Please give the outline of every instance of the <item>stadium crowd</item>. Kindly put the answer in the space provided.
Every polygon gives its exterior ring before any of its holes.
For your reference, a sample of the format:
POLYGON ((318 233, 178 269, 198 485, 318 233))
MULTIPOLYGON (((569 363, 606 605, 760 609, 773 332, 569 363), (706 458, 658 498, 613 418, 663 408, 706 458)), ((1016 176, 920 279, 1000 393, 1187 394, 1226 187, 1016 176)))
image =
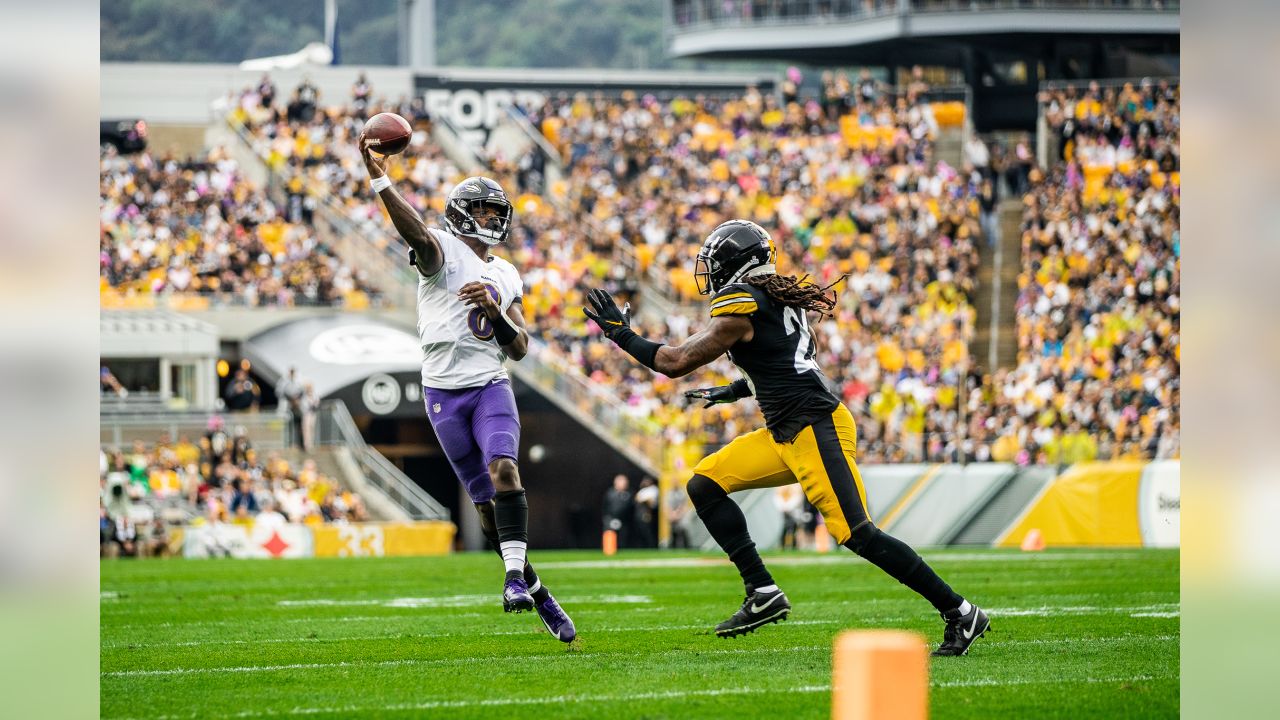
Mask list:
POLYGON ((198 158, 182 159, 145 153, 123 156, 110 149, 103 151, 100 167, 100 284, 104 304, 141 296, 197 296, 214 303, 254 306, 329 305, 376 300, 379 294, 365 281, 360 270, 344 264, 317 239, 308 224, 308 207, 301 202, 279 207, 242 175, 236 162, 218 148, 198 158))
POLYGON ((300 462, 291 463, 277 451, 261 456, 240 427, 227 433, 222 415, 211 416, 205 433, 194 440, 184 433, 175 440, 167 433, 159 433, 152 444, 137 440, 128 448, 102 448, 100 452, 100 543, 103 556, 147 556, 180 553, 182 549, 171 547, 170 527, 193 523, 282 524, 286 522, 313 524, 368 520, 368 514, 360 496, 343 487, 337 480, 318 471, 316 461, 304 456, 300 462))
MULTIPOLYGON (((897 93, 863 76, 824 76, 822 96, 808 100, 749 91, 731 99, 563 96, 524 113, 561 154, 567 179, 539 196, 526 158, 490 158, 488 171, 512 192, 518 219, 505 249, 526 279, 525 307, 543 363, 589 377, 595 393, 619 401, 630 423, 695 457, 759 423, 752 401, 702 410, 683 401, 683 389, 729 381, 737 374, 726 358, 679 382, 645 372, 608 346, 579 313, 584 288, 598 284, 642 306, 636 280, 643 276, 675 301, 676 312, 636 323, 645 335, 681 340, 704 323, 692 282, 693 258, 704 234, 728 217, 748 217, 769 228, 778 247, 780 271, 807 275, 825 285, 844 278, 836 311, 814 323, 820 361, 857 417, 863 461, 1005 459, 1026 462, 1176 453, 1177 374, 1177 88, 1166 83, 1056 91, 1044 98, 1051 127, 1063 133, 1069 164, 1038 168, 1026 137, 1003 159, 967 148, 962 168, 935 161, 932 148, 941 108, 923 99, 928 86, 918 82, 897 93), (1014 192, 1026 190, 1024 273, 1018 325, 1022 349, 1017 368, 967 376, 979 244, 992 226, 998 172, 1014 192), (1070 267, 1057 283, 1049 278, 1060 262, 1070 267)), ((290 190, 306 198, 331 198, 348 218, 384 244, 395 246, 367 183, 354 140, 365 117, 382 109, 402 113, 417 127, 413 150, 390 168, 401 194, 431 218, 462 174, 429 139, 421 106, 375 99, 365 83, 362 101, 301 114, 265 104, 253 89, 239 95, 233 113, 271 166, 288 174, 290 190)))
MULTIPOLYGON (((940 435, 935 455, 946 450, 941 437, 956 423, 957 388, 963 369, 972 316, 967 299, 976 278, 980 174, 932 162, 932 138, 936 125, 930 106, 911 93, 898 96, 869 85, 826 79, 834 91, 822 102, 781 105, 775 97, 753 91, 728 100, 678 98, 668 102, 628 94, 618 101, 578 96, 530 112, 530 118, 562 152, 569 172, 568 201, 575 217, 592 218, 603 234, 633 243, 651 278, 684 301, 696 300, 692 272, 696 252, 706 234, 724 219, 746 216, 769 228, 779 249, 780 271, 806 274, 825 286, 847 276, 835 314, 817 323, 818 358, 858 417, 864 458, 890 460, 922 455, 925 431, 940 435)), ((611 385, 639 417, 650 417, 674 445, 693 439, 697 450, 717 446, 757 424, 751 401, 702 411, 685 406, 679 391, 698 384, 725 382, 737 375, 725 358, 697 377, 677 382, 649 375, 609 348, 588 327, 586 344, 577 326, 542 328, 559 354, 600 384, 611 385)), ((701 310, 687 309, 643 330, 657 337, 681 339, 705 322, 701 310)), ((566 291, 574 278, 562 278, 551 294, 566 291)), ((564 310, 553 297, 551 315, 577 315, 564 310)), ((526 278, 535 297, 542 290, 536 277, 526 278)))
POLYGON ((1172 458, 1180 455, 1180 207, 1178 86, 1146 82, 1101 90, 1095 82, 1081 94, 1069 88, 1043 96, 1052 127, 1066 130, 1065 160, 1033 173, 1030 191, 1023 197, 1022 264, 1016 308, 1019 349, 1017 367, 986 377, 980 391, 972 396, 970 434, 984 459, 1061 463, 1098 459, 1172 458))

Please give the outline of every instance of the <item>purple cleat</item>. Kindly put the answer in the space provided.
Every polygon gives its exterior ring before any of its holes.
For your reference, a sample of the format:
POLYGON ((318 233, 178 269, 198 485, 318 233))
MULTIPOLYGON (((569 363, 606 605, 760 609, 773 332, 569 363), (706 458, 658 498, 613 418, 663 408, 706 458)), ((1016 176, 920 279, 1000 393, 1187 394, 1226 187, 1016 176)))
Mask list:
POLYGON ((522 612, 534 609, 535 604, 532 596, 529 591, 521 570, 508 573, 505 581, 503 595, 503 607, 505 612, 522 612))
POLYGON ((570 643, 576 636, 576 630, 572 621, 558 603, 555 598, 548 593, 546 600, 536 606, 536 610, 544 625, 551 634, 563 643, 570 643))

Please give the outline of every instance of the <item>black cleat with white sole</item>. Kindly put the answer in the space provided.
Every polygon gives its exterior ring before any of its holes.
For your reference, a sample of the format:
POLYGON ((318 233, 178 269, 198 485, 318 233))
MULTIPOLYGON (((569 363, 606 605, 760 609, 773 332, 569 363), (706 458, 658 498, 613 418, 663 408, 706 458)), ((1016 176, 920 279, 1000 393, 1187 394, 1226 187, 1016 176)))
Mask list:
POLYGON ((991 628, 987 614, 975 605, 968 614, 961 614, 959 608, 943 613, 942 617, 946 624, 943 643, 930 654, 936 657, 966 655, 971 645, 991 628))
POLYGON ((784 593, 780 589, 770 593, 752 592, 748 595, 740 609, 730 618, 716 626, 715 632, 718 637, 729 638, 747 634, 764 625, 784 620, 789 614, 791 606, 784 593))

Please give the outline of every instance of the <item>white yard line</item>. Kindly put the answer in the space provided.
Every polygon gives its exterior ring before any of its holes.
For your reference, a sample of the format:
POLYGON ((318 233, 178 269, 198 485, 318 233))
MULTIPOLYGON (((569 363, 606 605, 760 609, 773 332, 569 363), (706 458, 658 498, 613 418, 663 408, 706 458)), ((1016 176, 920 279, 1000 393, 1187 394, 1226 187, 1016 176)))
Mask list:
MULTIPOLYGON (((101 677, 133 677, 274 672, 292 670, 326 670, 340 668, 377 668, 403 666, 426 666, 445 665, 492 664, 493 658, 486 656, 473 657, 422 659, 406 659, 364 662, 302 663, 275 665, 219 666, 199 668, 175 668, 102 672, 101 677)), ((829 649, 827 645, 812 645, 781 648, 751 647, 712 649, 700 648, 667 650, 667 655, 682 653, 692 653, 698 655, 722 655, 791 652, 810 652, 829 649)), ((529 654, 521 656, 524 661, 544 662, 567 659, 579 659, 590 661, 601 658, 618 657, 635 658, 635 652, 610 652, 592 653, 559 651, 553 654, 529 654)))
MULTIPOLYGON (((1089 561, 1111 559, 1130 559, 1142 555, 1141 551, 1120 550, 1112 552, 1039 552, 945 553, 923 553, 930 563, 965 562, 987 562, 992 563, 1034 561, 1054 562, 1089 561)), ((730 564, 727 558, 717 556, 700 557, 594 560, 542 562, 538 564, 538 569, 592 569, 681 568, 692 568, 725 565, 730 564)), ((766 562, 770 565, 793 566, 825 565, 864 561, 848 552, 836 552, 829 555, 796 555, 766 556, 766 562)))
MULTIPOLYGON (((515 635, 538 634, 541 630, 534 628, 526 630, 504 630, 491 631, 476 629, 455 632, 367 635, 336 638, 287 638, 244 640, 234 639, 146 643, 142 642, 118 642, 102 644, 103 649, 159 647, 189 647, 209 645, 245 645, 308 642, 336 642, 417 637, 421 638, 484 635, 515 635)), ((1087 606, 1043 606, 1031 608, 995 608, 986 610, 997 623, 1001 618, 1022 617, 1052 617, 1056 615, 1094 615, 1127 614, 1133 618, 1173 618, 1181 616, 1178 602, 1137 606, 1111 607, 1087 606)), ((270 622, 279 623, 319 625, 324 623, 423 619, 416 615, 379 615, 318 618, 290 618, 270 622)), ((869 623, 903 622, 917 618, 913 615, 864 615, 848 620, 790 620, 787 625, 850 625, 855 619, 862 628, 869 623)), ((707 625, 667 625, 643 627, 588 627, 585 632, 665 631, 702 629, 707 625)), ((234 624, 242 625, 241 620, 199 621, 191 623, 176 623, 136 624, 116 627, 159 628, 200 627, 234 624)), ((853 604, 867 605, 896 603, 896 600, 872 599, 853 604)), ((483 617, 485 613, 466 613, 456 617, 483 617)), ((819 601, 808 605, 829 605, 833 603, 819 601)))
MULTIPOLYGON (((410 659, 366 662, 306 663, 220 667, 114 671, 100 673, 105 677, 127 677, 272 672, 291 670, 325 670, 337 668, 372 668, 410 666, 483 664, 492 660, 488 657, 468 657, 464 658, 410 659)), ((1007 640, 983 640, 979 646, 997 647, 1031 645, 1103 646, 1121 643, 1146 641, 1167 642, 1180 640, 1178 635, 1145 636, 1132 634, 1112 637, 1007 640)), ((804 645, 781 648, 755 648, 673 649, 669 653, 690 652, 700 654, 730 655, 766 652, 809 652, 830 650, 830 645, 804 645)), ((633 653, 621 652, 590 653, 586 652, 561 652, 553 654, 544 654, 525 656, 541 660, 574 659, 590 660, 618 656, 634 657, 633 653)), ((836 624, 828 621, 798 621, 790 624, 836 624)), ((665 629, 702 629, 706 626, 672 626, 665 629)), ((627 631, 635 628, 607 628, 604 632, 627 631)), ((246 645, 273 641, 244 641, 246 645)), ((375 638, 343 638, 347 640, 379 639, 375 638)), ((994 681, 982 681, 977 684, 987 684, 994 681)))
MULTIPOLYGON (((319 598, 277 601, 276 605, 282 607, 353 606, 378 606, 390 608, 452 608, 485 606, 494 604, 494 596, 489 594, 427 597, 402 597, 382 599, 347 599, 319 598)), ((575 604, 651 604, 652 598, 642 595, 589 595, 574 598, 575 604)))
MULTIPOLYGON (((751 695, 826 693, 831 689, 829 683, 791 687, 732 687, 697 690, 652 691, 632 693, 565 695, 535 697, 458 700, 443 699, 401 704, 299 707, 279 711, 265 710, 250 710, 223 716, 229 718, 246 718, 335 714, 346 715, 361 713, 370 714, 468 708, 601 703, 626 703, 650 700, 679 700, 688 698, 751 695)), ((1076 683, 1097 684, 1142 682, 1175 679, 1177 675, 1133 675, 1108 677, 1002 678, 972 678, 948 681, 931 681, 930 686, 936 688, 1020 686, 1076 683)), ((172 720, 198 716, 194 714, 181 716, 162 716, 157 720, 172 720)), ((199 717, 209 716, 202 712, 199 717)))
MULTIPOLYGON (((528 629, 500 631, 475 631, 455 632, 365 635, 341 637, 239 639, 182 641, 178 642, 134 643, 129 642, 104 644, 104 648, 112 649, 126 647, 132 649, 155 647, 190 647, 224 645, 243 645, 342 642, 469 636, 502 636, 525 635, 533 636, 546 633, 541 626, 531 625, 528 629)), ((590 633, 612 632, 658 632, 682 630, 704 630, 710 635, 712 627, 710 623, 697 624, 621 627, 590 627, 590 633)), ((839 620, 797 620, 785 622, 789 625, 837 625, 839 620)))

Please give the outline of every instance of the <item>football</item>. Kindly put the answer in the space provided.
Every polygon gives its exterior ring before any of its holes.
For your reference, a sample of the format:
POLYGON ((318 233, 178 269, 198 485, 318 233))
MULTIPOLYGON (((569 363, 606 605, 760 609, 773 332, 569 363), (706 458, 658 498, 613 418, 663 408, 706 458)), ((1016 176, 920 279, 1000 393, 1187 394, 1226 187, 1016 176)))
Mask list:
POLYGON ((407 120, 395 113, 384 112, 376 115, 369 119, 365 126, 365 132, 367 136, 378 141, 373 148, 377 153, 384 155, 391 155, 403 152, 409 145, 412 135, 412 129, 407 120))

